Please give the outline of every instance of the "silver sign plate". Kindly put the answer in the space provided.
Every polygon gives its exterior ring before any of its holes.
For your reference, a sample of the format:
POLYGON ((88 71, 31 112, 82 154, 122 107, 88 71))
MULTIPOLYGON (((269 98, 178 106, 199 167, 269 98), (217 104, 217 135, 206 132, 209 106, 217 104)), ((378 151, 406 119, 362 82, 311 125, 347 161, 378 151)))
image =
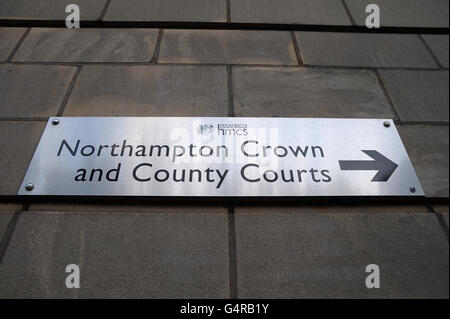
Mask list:
POLYGON ((295 197, 312 196, 424 196, 422 188, 395 126, 392 120, 368 119, 257 118, 170 117, 160 118, 100 118, 63 117, 50 118, 19 190, 18 195, 142 196, 243 196, 247 197, 264 196, 295 197))

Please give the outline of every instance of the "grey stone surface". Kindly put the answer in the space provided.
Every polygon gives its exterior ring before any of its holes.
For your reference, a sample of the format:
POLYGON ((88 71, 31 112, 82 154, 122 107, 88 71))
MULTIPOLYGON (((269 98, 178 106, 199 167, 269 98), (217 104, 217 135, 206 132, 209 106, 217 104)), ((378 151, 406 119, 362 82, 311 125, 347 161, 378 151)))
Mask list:
POLYGON ((24 28, 0 28, 0 62, 2 61, 6 61, 9 56, 12 52, 15 47, 24 33, 26 29, 24 28))
POLYGON ((356 33, 309 32, 297 32, 296 36, 302 58, 305 64, 312 65, 349 66, 376 67, 403 67, 426 68, 436 68, 437 66, 432 57, 421 40, 417 35, 405 34, 378 34, 356 33))
POLYGON ((426 35, 422 35, 425 41, 433 52, 441 65, 446 68, 449 68, 449 35, 434 35, 428 34, 426 35))
POLYGON ((226 1, 220 0, 173 0, 169 1, 165 0, 112 0, 104 18, 105 21, 156 21, 179 22, 226 22, 227 16, 226 1))
POLYGON ((236 23, 259 23, 282 24, 303 24, 326 25, 350 25, 351 22, 341 1, 329 0, 279 0, 275 1, 269 0, 230 0, 231 10, 231 22, 236 23))
POLYGON ((212 298, 228 298, 229 293, 227 234, 227 218, 225 214, 183 214, 63 213, 26 212, 21 215, 0 268, 0 298, 212 298), (80 289, 67 289, 65 285, 66 275, 65 269, 68 264, 77 264, 80 268, 80 289))
POLYGON ((9 223, 13 215, 13 212, 4 211, 0 211, 0 242, 1 242, 5 234, 9 223))
POLYGON ((437 214, 441 215, 444 220, 445 223, 448 229, 449 226, 449 206, 447 205, 433 205, 433 209, 437 214))
POLYGON ((236 221, 237 244, 238 298, 449 298, 449 254, 448 243, 435 216, 429 213, 421 214, 287 214, 253 215, 241 214, 237 210, 236 221), (380 268, 380 289, 367 289, 364 282, 369 274, 364 271, 369 264, 377 264, 380 268))
POLYGON ((386 70, 379 70, 381 77, 399 115, 401 120, 410 121, 449 121, 449 75, 448 71, 386 70))
POLYGON ((410 125, 398 125, 397 127, 402 138, 403 142, 410 157, 425 193, 429 197, 449 197, 449 126, 410 125))
POLYGON ((92 29, 88 28, 74 29, 33 28, 15 56, 13 61, 44 62, 149 62, 152 58, 156 43, 158 32, 156 29, 92 29))
POLYGON ((29 121, 25 122, 17 121, 12 122, 4 121, 0 121, 0 150, 1 157, 0 158, 0 195, 16 195, 25 173, 44 128, 46 122, 33 122, 29 121))
POLYGON ((263 31, 216 30, 165 30, 162 42, 158 62, 169 63, 221 63, 244 64, 262 64, 295 65, 298 63, 296 57, 293 43, 289 32, 263 31))
POLYGON ((42 211, 51 212, 55 211, 60 212, 95 212, 108 213, 113 212, 162 214, 165 213, 185 213, 198 214, 227 213, 226 207, 214 206, 172 205, 164 205, 162 204, 158 205, 139 203, 139 201, 134 201, 127 203, 112 203, 108 204, 100 203, 81 203, 76 200, 66 200, 62 203, 55 203, 50 200, 47 202, 32 203, 28 206, 30 211, 42 211))
POLYGON ((357 24, 363 26, 368 15, 365 11, 367 5, 375 3, 380 7, 380 18, 381 26, 406 27, 434 27, 449 28, 449 0, 429 0, 425 1, 421 0, 379 0, 375 1, 371 0, 344 0, 357 24))
POLYGON ((221 66, 91 66, 85 66, 82 70, 64 112, 64 116, 225 116, 227 112, 227 81, 226 68, 221 66))
POLYGON ((427 207, 423 205, 419 205, 400 203, 400 204, 372 203, 364 203, 358 202, 353 204, 340 202, 341 203, 332 203, 328 202, 321 204, 303 204, 288 206, 285 205, 281 206, 277 206, 277 202, 274 201, 271 205, 257 206, 239 206, 235 208, 240 212, 238 213, 253 214, 271 214, 275 212, 284 214, 294 213, 309 213, 318 214, 329 213, 333 214, 348 213, 369 213, 373 214, 394 213, 427 213, 428 211, 427 207))
POLYGON ((46 117, 56 115, 59 109, 77 68, 71 66, 29 65, 12 65, 6 64, 0 66, 0 117, 46 117))
POLYGON ((232 71, 233 78, 234 108, 237 116, 311 117, 389 118, 393 118, 392 108, 380 86, 374 72, 365 70, 334 70, 330 69, 254 67, 250 68, 236 67, 232 71))
MULTIPOLYGON (((68 4, 74 3, 72 0, 37 0, 33 1, 27 0, 2 0, 0 3, 0 19, 17 20, 59 20, 64 21, 68 15, 65 11, 68 4)), ((80 15, 81 27, 84 20, 94 21, 98 20, 107 0, 78 0, 75 2, 80 8, 80 15)))
POLYGON ((449 205, 444 205, 436 204, 438 205, 433 205, 433 210, 438 213, 444 213, 448 214, 449 212, 449 205))
POLYGON ((22 204, 14 202, 0 202, 0 211, 14 211, 21 210, 23 206, 22 204))

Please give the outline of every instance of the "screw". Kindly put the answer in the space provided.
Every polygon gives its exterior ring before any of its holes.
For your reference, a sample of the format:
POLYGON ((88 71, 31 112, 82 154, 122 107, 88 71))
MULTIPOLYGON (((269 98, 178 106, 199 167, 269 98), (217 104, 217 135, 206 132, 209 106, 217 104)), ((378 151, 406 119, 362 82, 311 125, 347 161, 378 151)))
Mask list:
POLYGON ((389 128, 391 125, 392 124, 388 121, 386 121, 383 123, 385 127, 389 128))
POLYGON ((52 122, 53 125, 58 125, 60 122, 60 120, 58 119, 53 119, 52 122))
POLYGON ((416 188, 415 187, 411 187, 410 190, 411 193, 415 193, 416 192, 416 188))
POLYGON ((34 184, 30 183, 29 183, 25 185, 25 189, 28 191, 30 191, 34 189, 34 184))

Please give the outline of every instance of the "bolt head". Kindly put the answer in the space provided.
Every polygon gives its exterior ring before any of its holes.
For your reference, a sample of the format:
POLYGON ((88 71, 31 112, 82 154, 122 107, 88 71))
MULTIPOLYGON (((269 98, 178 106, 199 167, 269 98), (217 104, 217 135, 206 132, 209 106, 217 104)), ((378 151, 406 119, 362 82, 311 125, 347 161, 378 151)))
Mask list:
POLYGON ((25 185, 25 189, 28 191, 30 191, 34 189, 34 184, 30 183, 29 183, 25 185))
POLYGON ((416 192, 416 188, 415 187, 411 187, 410 190, 411 193, 415 193, 416 192))
POLYGON ((389 121, 385 121, 383 124, 386 128, 387 126, 387 128, 391 126, 391 123, 389 121))
POLYGON ((52 122, 53 125, 58 125, 60 122, 60 120, 58 119, 53 119, 52 122))

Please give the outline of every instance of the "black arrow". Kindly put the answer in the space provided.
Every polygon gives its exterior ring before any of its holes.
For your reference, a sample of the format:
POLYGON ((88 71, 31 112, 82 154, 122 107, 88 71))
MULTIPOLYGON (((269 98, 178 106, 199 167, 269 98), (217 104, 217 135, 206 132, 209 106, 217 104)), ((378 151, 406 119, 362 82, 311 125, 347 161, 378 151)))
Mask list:
POLYGON ((339 161, 340 166, 341 170, 375 170, 379 172, 373 177, 372 182, 385 182, 389 179, 396 169, 398 165, 378 152, 374 150, 361 150, 367 155, 374 159, 373 161, 339 161))

